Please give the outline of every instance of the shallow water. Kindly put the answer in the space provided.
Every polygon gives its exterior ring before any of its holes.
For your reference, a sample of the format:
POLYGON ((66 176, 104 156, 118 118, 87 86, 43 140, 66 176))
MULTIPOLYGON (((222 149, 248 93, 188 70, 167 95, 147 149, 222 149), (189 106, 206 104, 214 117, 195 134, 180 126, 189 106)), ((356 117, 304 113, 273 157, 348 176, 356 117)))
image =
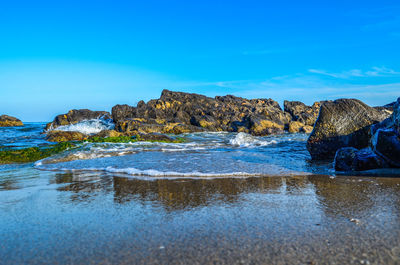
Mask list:
MULTIPOLYGON (((155 144, 147 143, 112 145, 85 145, 80 148, 36 163, 17 165, 0 165, 0 264, 242 264, 400 264, 400 178, 394 178, 333 176, 330 163, 315 164, 310 161, 305 146, 306 135, 289 135, 253 138, 243 134, 211 133, 187 135, 189 142, 182 144, 155 144)), ((31 135, 15 128, 16 135, 29 136, 37 144, 47 144, 40 132, 44 125, 34 124, 31 135)), ((30 140, 21 140, 19 146, 31 146, 30 140)))

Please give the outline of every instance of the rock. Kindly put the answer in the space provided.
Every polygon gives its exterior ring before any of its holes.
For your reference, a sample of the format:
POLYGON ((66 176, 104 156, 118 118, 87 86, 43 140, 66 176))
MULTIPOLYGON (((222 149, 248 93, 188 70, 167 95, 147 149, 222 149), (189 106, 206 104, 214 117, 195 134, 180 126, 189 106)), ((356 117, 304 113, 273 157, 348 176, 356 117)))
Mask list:
POLYGON ((400 136, 398 132, 393 128, 388 129, 378 129, 378 130, 373 137, 372 142, 372 147, 374 152, 385 159, 392 167, 400 167, 400 136))
POLYGON ((46 140, 52 142, 59 142, 76 141, 80 141, 85 140, 89 137, 87 135, 80 133, 82 132, 70 131, 62 131, 52 130, 47 133, 46 140))
POLYGON ((117 105, 112 108, 112 116, 116 124, 116 129, 121 132, 132 131, 175 133, 202 131, 221 131, 246 132, 256 135, 267 135, 273 133, 282 133, 285 127, 292 119, 290 114, 285 112, 280 108, 279 104, 271 99, 254 99, 250 100, 230 95, 211 98, 203 95, 163 90, 160 99, 151 100, 146 103, 142 101, 135 107, 124 105, 117 105), (138 118, 144 121, 137 122, 138 118))
POLYGON ((118 132, 115 130, 104 130, 94 135, 94 137, 108 138, 109 137, 118 137, 122 135, 122 133, 118 132))
POLYGON ((19 126, 23 126, 23 125, 22 121, 14 117, 6 115, 1 115, 0 118, 0 127, 10 127, 19 126))
POLYGON ((388 104, 393 108, 392 116, 391 114, 388 118, 381 122, 373 125, 371 127, 370 133, 371 137, 376 133, 378 129, 392 129, 400 134, 400 96, 395 103, 388 104))
POLYGON ((136 108, 125 104, 126 105, 115 105, 112 109, 112 118, 115 123, 120 122, 127 119, 135 118, 136 116, 136 108))
POLYGON ((326 101, 321 106, 318 118, 307 142, 307 148, 311 155, 312 159, 318 160, 327 159, 332 159, 335 155, 337 150, 343 147, 353 147, 360 149, 367 147, 370 139, 369 130, 371 125, 380 122, 389 116, 388 112, 381 111, 373 108, 356 99, 341 99, 333 101, 326 101))
POLYGON ((173 142, 174 140, 172 138, 162 134, 152 133, 150 134, 140 134, 138 135, 138 139, 141 141, 149 141, 166 142, 173 142))
POLYGON ((336 153, 334 161, 334 167, 336 171, 348 171, 346 172, 355 171, 362 171, 381 168, 385 168, 389 166, 382 158, 373 152, 370 148, 366 148, 361 150, 351 147, 346 147, 339 149, 336 153))
POLYGON ((334 167, 336 171, 352 171, 354 170, 353 165, 354 159, 355 161, 356 154, 358 151, 358 149, 351 147, 344 147, 337 150, 334 161, 334 167))
POLYGON ((313 126, 308 126, 306 125, 302 127, 300 131, 301 132, 306 133, 308 134, 312 132, 313 128, 313 126))
POLYGON ((297 101, 286 101, 285 99, 284 104, 284 111, 289 113, 292 117, 293 121, 297 121, 309 126, 313 126, 318 117, 319 113, 320 106, 320 102, 315 102, 312 106, 308 106, 301 102, 297 101))
POLYGON ((288 132, 291 133, 299 133, 305 125, 302 123, 298 121, 293 121, 289 123, 288 132))
POLYGON ((67 114, 63 114, 59 115, 54 118, 53 122, 47 124, 45 129, 46 131, 55 129, 56 128, 60 126, 74 124, 78 123, 85 120, 97 119, 101 118, 106 119, 111 119, 110 113, 109 112, 101 111, 93 111, 86 109, 81 109, 77 110, 73 109, 75 110, 70 110, 67 114))
POLYGON ((267 135, 272 134, 276 134, 283 133, 284 131, 284 126, 283 124, 279 124, 267 119, 264 119, 258 116, 251 118, 251 124, 250 131, 252 135, 259 136, 267 135))

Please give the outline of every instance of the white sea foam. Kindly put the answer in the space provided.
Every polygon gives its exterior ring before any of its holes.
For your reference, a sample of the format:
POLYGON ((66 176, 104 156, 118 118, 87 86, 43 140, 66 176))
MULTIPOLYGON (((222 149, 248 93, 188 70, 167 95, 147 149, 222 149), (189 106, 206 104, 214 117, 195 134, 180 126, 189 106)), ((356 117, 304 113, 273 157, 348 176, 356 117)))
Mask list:
POLYGON ((97 119, 85 120, 75 124, 60 126, 56 128, 56 130, 67 131, 76 131, 80 132, 84 134, 95 134, 100 132, 104 130, 109 130, 114 128, 114 125, 111 120, 107 120, 103 119, 99 118, 101 119, 97 119))
POLYGON ((237 146, 244 147, 263 146, 272 145, 270 144, 275 144, 278 142, 275 140, 270 140, 270 141, 258 139, 252 135, 241 132, 242 133, 238 133, 234 138, 230 139, 229 143, 232 145, 237 146))

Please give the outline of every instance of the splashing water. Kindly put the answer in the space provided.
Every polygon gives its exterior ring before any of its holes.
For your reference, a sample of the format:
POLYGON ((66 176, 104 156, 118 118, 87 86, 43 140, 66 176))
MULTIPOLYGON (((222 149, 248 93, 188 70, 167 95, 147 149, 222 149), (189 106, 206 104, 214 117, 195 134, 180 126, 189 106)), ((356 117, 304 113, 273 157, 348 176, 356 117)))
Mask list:
POLYGON ((114 128, 114 125, 110 119, 103 119, 99 118, 101 119, 94 119, 82 121, 78 123, 69 125, 60 126, 55 129, 55 130, 68 131, 76 131, 80 132, 84 134, 95 134, 100 132, 104 130, 110 130, 114 128))
POLYGON ((262 140, 258 139, 252 135, 241 132, 242 133, 238 133, 234 138, 230 139, 229 143, 232 145, 241 147, 260 146, 265 146, 273 144, 277 144, 277 141, 275 140, 269 140, 271 141, 266 140, 262 140))

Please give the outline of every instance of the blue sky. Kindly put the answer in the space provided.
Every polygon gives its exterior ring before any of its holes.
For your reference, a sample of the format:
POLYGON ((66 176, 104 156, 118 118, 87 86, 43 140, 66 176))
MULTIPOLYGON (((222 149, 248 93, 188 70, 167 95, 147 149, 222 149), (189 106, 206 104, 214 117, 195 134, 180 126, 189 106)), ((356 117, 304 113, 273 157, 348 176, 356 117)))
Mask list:
POLYGON ((385 104, 394 101, 400 94, 400 3, 396 1, 245 1, 150 1, 75 1, 22 1, 0 1, 0 114, 15 115, 25 121, 50 121, 56 114, 64 113, 73 108, 88 108, 96 110, 110 110, 113 105, 126 103, 134 105, 142 99, 158 98, 163 89, 200 93, 211 96, 229 94, 252 98, 264 97, 276 99, 280 104, 285 99, 302 101, 308 104, 318 100, 352 97, 358 98, 371 105, 385 104))

